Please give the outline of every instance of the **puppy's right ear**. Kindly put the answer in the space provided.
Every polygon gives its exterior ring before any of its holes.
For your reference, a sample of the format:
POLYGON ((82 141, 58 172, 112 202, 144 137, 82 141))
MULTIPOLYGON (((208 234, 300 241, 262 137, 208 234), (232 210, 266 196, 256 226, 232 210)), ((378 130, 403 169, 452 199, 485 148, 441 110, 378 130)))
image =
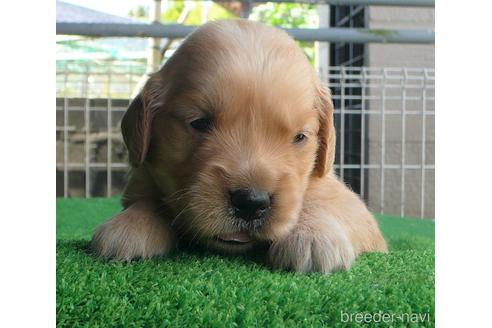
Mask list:
POLYGON ((157 72, 150 77, 142 91, 131 103, 122 119, 121 128, 124 141, 129 153, 130 164, 134 167, 138 167, 145 161, 150 145, 152 131, 152 123, 155 116, 159 110, 163 108, 167 90, 161 80, 160 73, 162 72, 157 72))
POLYGON ((318 135, 318 146, 317 155, 314 172, 318 177, 322 177, 331 171, 334 163, 336 147, 336 135, 333 115, 334 113, 330 90, 320 82, 319 83, 317 93, 317 97, 316 106, 319 112, 320 125, 318 135))

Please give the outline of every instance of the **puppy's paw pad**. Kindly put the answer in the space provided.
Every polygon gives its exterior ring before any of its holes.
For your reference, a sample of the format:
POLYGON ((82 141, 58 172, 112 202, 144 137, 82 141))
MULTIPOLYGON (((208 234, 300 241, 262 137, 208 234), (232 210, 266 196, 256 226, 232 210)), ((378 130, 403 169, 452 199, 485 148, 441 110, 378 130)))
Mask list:
POLYGON ((274 269, 285 270, 291 270, 297 272, 319 272, 328 274, 335 271, 349 269, 355 258, 353 248, 345 238, 335 238, 332 236, 318 232, 301 231, 295 231, 282 240, 273 243, 269 250, 269 262, 274 269))
POLYGON ((94 234, 91 243, 91 249, 97 255, 107 259, 114 259, 124 261, 129 261, 139 259, 143 259, 165 255, 169 253, 174 244, 174 238, 172 232, 163 225, 152 222, 158 218, 149 220, 138 218, 130 218, 124 212, 99 227, 94 234))

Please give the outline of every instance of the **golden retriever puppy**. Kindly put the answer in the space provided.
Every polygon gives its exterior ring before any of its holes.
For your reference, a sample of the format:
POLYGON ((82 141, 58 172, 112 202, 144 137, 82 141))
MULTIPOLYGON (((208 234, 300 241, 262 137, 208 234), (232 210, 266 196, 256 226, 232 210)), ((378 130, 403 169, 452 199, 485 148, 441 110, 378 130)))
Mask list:
POLYGON ((190 243, 232 253, 238 253, 254 250, 260 245, 267 245, 267 259, 273 268, 305 272, 328 272, 349 268, 359 254, 374 251, 386 251, 386 244, 375 220, 361 200, 336 177, 332 169, 335 149, 335 132, 333 124, 333 108, 329 91, 323 86, 303 52, 285 32, 253 22, 235 20, 209 23, 192 33, 160 70, 151 76, 138 97, 133 100, 122 121, 122 131, 132 167, 122 201, 125 209, 115 217, 99 227, 93 236, 92 247, 101 257, 127 260, 165 255, 178 246, 190 243))

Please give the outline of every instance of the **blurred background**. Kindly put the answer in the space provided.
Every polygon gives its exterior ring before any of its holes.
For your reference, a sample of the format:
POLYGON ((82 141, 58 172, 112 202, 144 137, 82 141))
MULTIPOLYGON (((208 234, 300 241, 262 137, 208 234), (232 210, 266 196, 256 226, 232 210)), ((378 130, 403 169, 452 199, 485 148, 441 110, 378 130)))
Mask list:
POLYGON ((244 18, 283 28, 294 37, 333 94, 337 140, 336 170, 348 185, 363 197, 373 212, 398 216, 434 218, 434 0, 384 0, 232 1, 67 0, 57 1, 56 104, 56 189, 57 197, 111 197, 120 195, 124 186, 128 169, 127 154, 120 131, 121 119, 130 101, 140 90, 150 73, 158 70, 173 53, 186 35, 196 27, 210 20, 244 18))

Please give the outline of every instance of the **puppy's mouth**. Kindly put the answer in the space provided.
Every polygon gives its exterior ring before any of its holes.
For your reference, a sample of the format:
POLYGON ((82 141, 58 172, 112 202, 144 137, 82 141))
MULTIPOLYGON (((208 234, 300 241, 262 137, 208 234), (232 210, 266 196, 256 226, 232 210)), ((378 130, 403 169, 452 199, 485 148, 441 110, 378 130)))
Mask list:
POLYGON ((235 233, 225 234, 217 236, 217 240, 223 243, 226 243, 230 245, 244 245, 252 242, 253 240, 249 233, 245 232, 237 232, 235 233))

